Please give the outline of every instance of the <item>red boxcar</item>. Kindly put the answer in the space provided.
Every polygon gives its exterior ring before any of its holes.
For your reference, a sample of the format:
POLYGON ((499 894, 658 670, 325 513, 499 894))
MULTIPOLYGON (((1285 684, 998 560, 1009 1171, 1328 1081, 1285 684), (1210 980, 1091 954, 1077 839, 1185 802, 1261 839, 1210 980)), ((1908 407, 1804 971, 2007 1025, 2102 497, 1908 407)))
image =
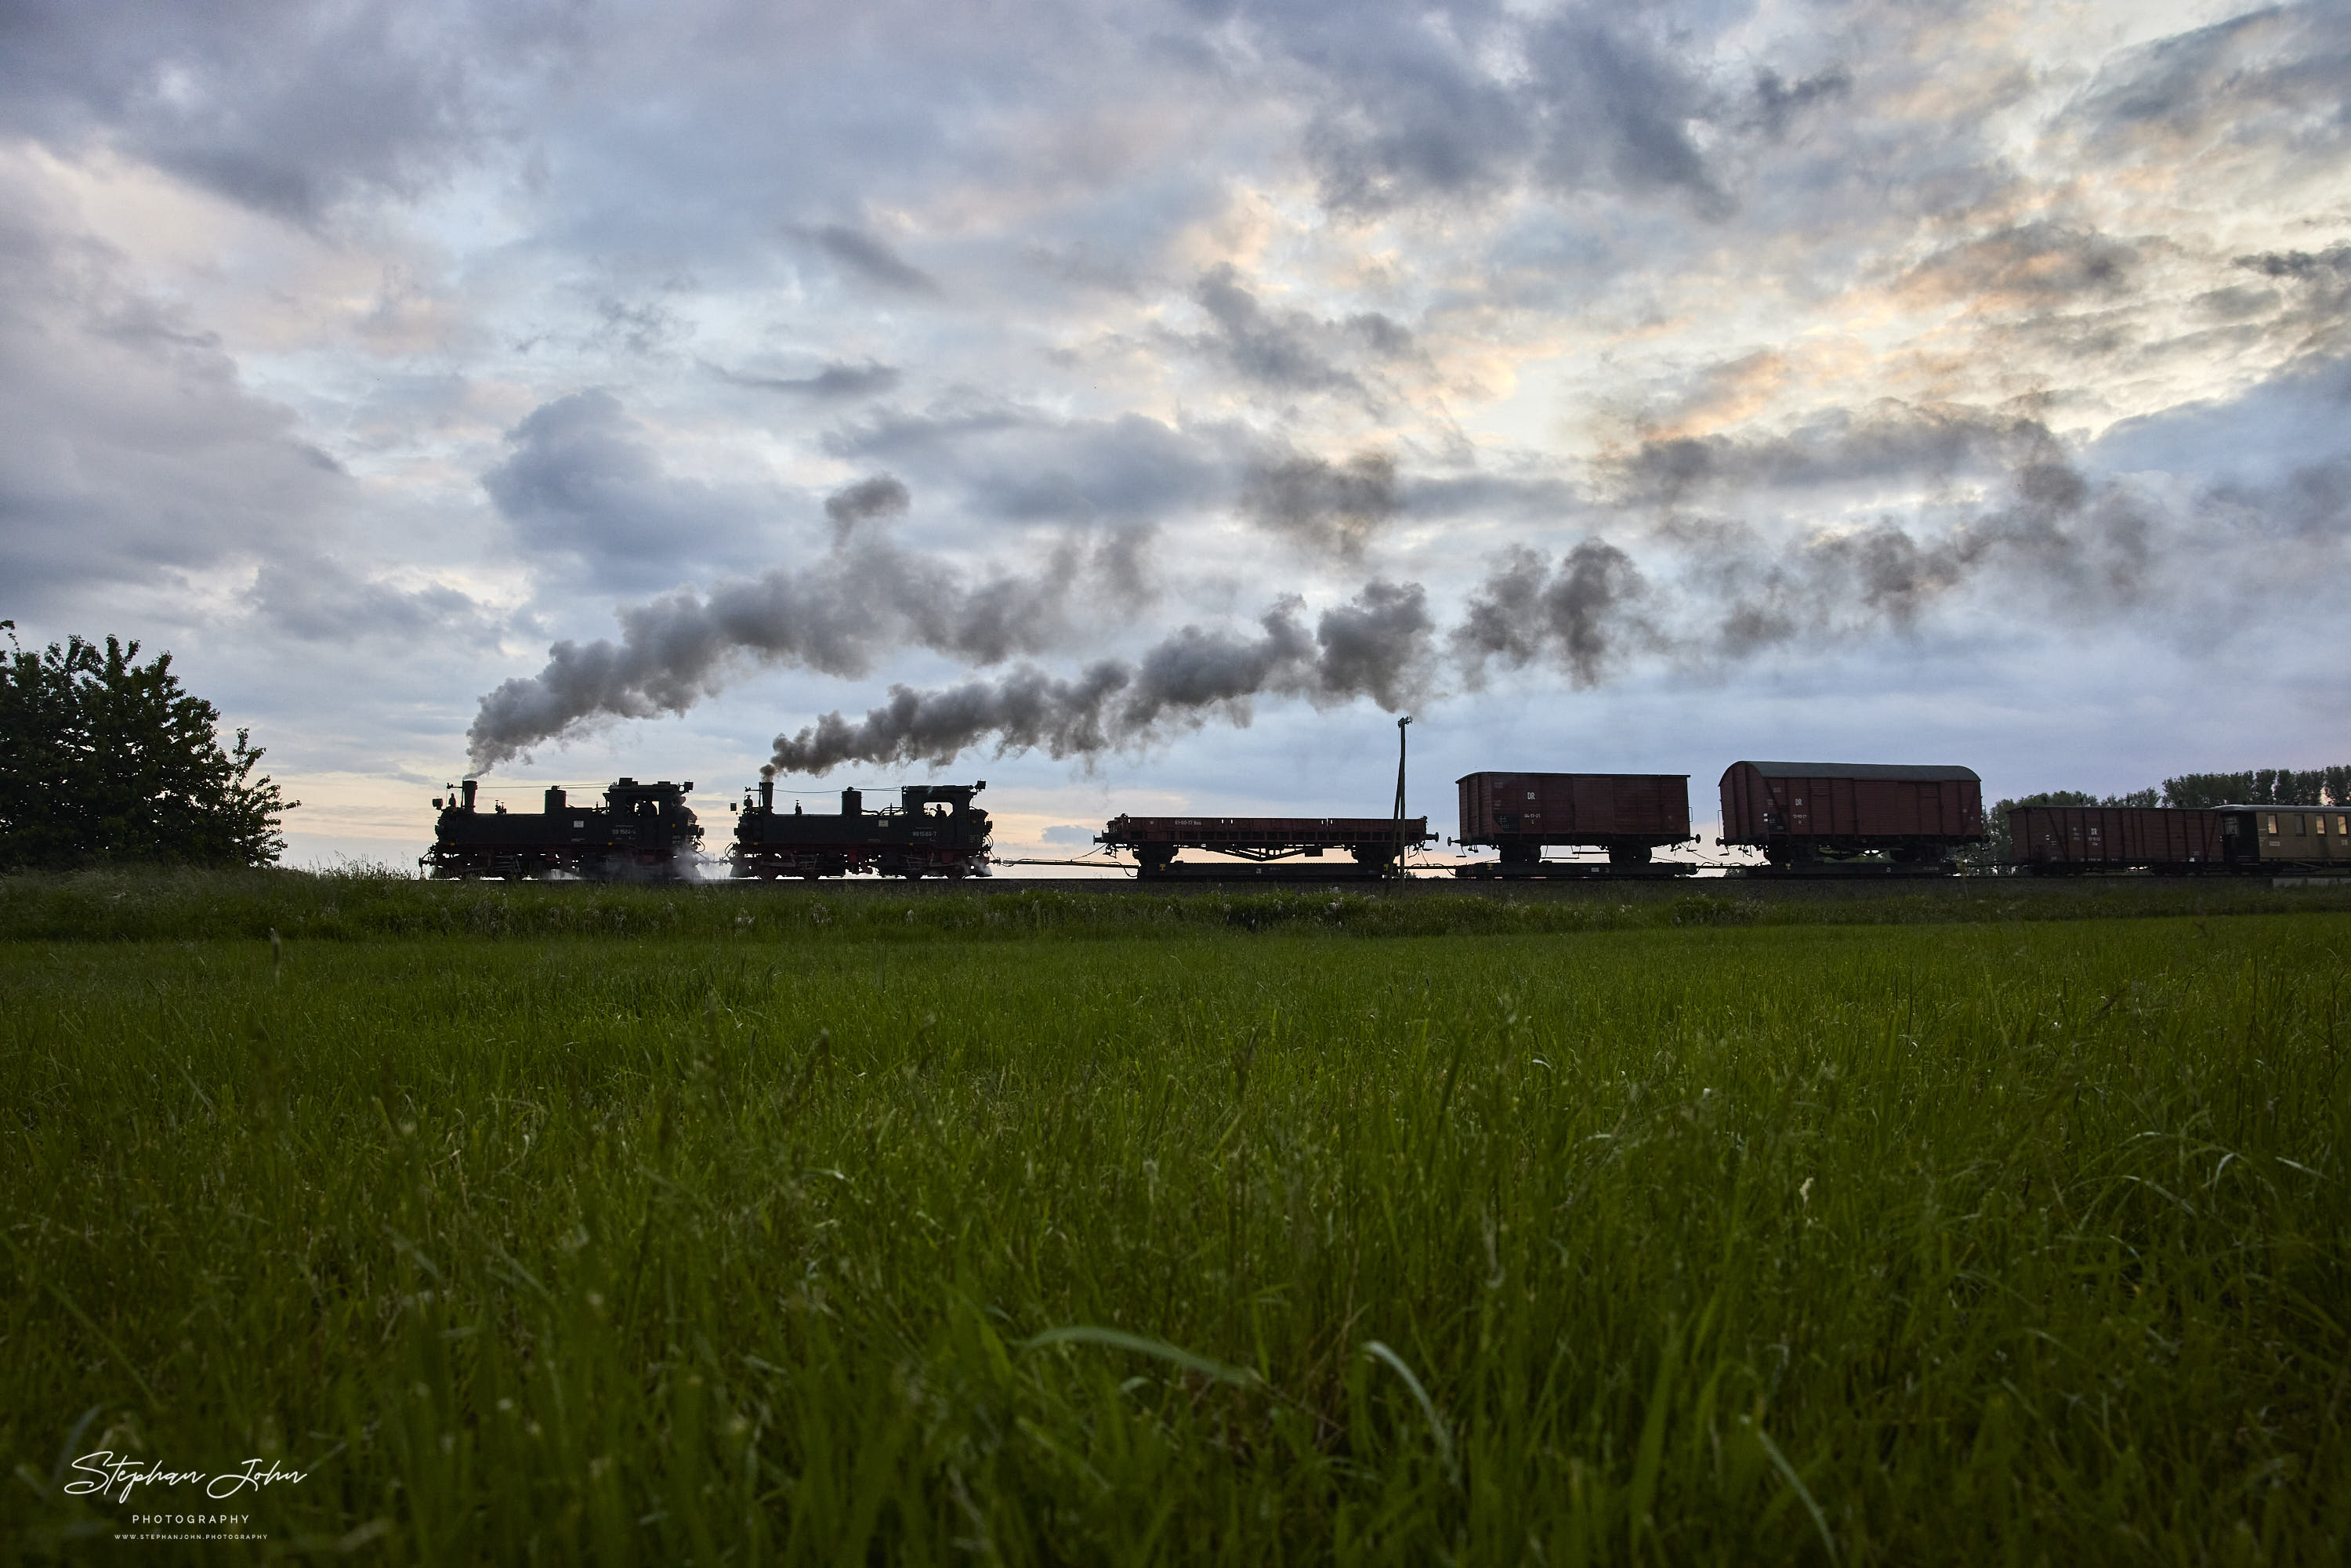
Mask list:
POLYGON ((2232 838, 2225 813, 2202 809, 2078 807, 2021 807, 2009 811, 2011 862, 2053 873, 2095 867, 2106 869, 2219 870, 2231 858, 2232 838))
POLYGON ((1980 778, 1965 767, 1752 761, 1739 761, 1728 768, 1720 782, 1724 843, 1761 847, 1774 866, 1846 859, 1870 852, 1884 852, 1898 864, 1932 864, 1960 846, 1982 841, 1985 837, 1980 778))
POLYGON ((1479 772, 1458 779, 1460 845, 1498 847, 1504 866, 1536 863, 1545 845, 1605 848, 1612 864, 1646 864, 1653 848, 1688 841, 1690 835, 1687 775, 1479 772))
POLYGON ((1108 822, 1096 842, 1134 852, 1144 876, 1159 874, 1175 862, 1178 850, 1190 847, 1259 862, 1303 855, 1320 857, 1332 848, 1345 851, 1362 866, 1384 867, 1395 862, 1402 849, 1416 848, 1429 841, 1426 818, 1317 819, 1134 817, 1123 814, 1108 822))

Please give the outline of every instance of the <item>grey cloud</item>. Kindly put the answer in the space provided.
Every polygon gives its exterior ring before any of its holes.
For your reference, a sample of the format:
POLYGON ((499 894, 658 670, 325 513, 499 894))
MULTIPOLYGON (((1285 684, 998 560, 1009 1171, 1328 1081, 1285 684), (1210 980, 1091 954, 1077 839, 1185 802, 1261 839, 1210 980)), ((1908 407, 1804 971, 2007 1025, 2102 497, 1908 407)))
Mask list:
POLYGON ((642 588, 672 581, 751 521, 750 502, 666 473, 637 423, 611 392, 594 388, 544 403, 508 433, 509 455, 484 476, 483 486, 527 552, 537 559, 569 558, 584 563, 592 580, 606 586, 642 588))
POLYGON ((2351 245, 2343 245, 2317 253, 2300 251, 2273 252, 2235 257, 2234 265, 2273 278, 2304 280, 2351 277, 2351 245))
POLYGON ((894 291, 920 294, 937 294, 937 282, 925 272, 906 262, 880 239, 844 225, 833 225, 817 229, 811 237, 824 252, 862 279, 894 291))
POLYGON ((2065 116, 2099 150, 2113 157, 2141 152, 2168 157, 2171 147, 2219 140, 2241 145, 2267 141, 2312 155, 2334 155, 2351 133, 2351 5, 2335 0, 2265 7, 2124 52, 2103 68, 2065 116))
POLYGON ((1563 16, 1539 29, 1528 51, 1540 74, 1546 120, 1537 165, 1546 183, 1563 190, 1588 187, 1603 171, 1630 190, 1679 190, 1694 197, 1701 212, 1719 215, 1729 204, 1693 136, 1692 126, 1719 117, 1721 110, 1697 77, 1656 43, 1620 22, 1563 16))
POLYGON ((2131 269, 2138 256, 2138 246, 2043 220, 2009 227, 1946 248, 1911 268, 1898 287, 1914 293, 2000 308, 2045 308, 2078 298, 2114 297, 2132 287, 2131 269))
POLYGON ((1238 725, 1249 723, 1252 699, 1263 695, 1302 695, 1320 705, 1342 704, 1365 695, 1391 710, 1416 690, 1426 655, 1429 623, 1420 586, 1373 582, 1353 600, 1322 613, 1311 638, 1299 620, 1297 601, 1287 601, 1262 617, 1257 637, 1238 637, 1186 626, 1134 662, 1104 659, 1067 680, 1032 667, 933 692, 893 685, 889 701, 853 723, 837 711, 775 742, 772 764, 778 771, 821 774, 851 762, 944 765, 967 750, 992 744, 997 756, 1040 750, 1057 759, 1141 747, 1220 716, 1238 725))
POLYGON ((1374 533, 1397 513, 1399 504, 1395 460, 1378 451, 1364 451, 1338 465, 1320 457, 1295 455, 1260 465, 1250 473, 1243 488, 1241 511, 1259 526, 1315 550, 1350 559, 1359 556, 1374 533))
POLYGON ((528 74, 577 46, 572 12, 559 4, 422 6, 384 3, 291 7, 261 0, 220 0, 202 5, 152 0, 99 6, 61 0, 20 0, 0 11, 0 122, 57 145, 112 144, 254 207, 308 222, 344 198, 371 190, 410 195, 504 128, 497 78, 528 74))
POLYGON ((350 481, 330 456, 299 438, 290 412, 250 392, 220 342, 178 308, 156 301, 126 282, 122 259, 104 246, 45 229, 38 203, 28 192, 0 183, 0 575, 17 611, 36 610, 117 585, 177 584, 182 576, 304 549, 333 532, 355 497, 350 481))
POLYGON ((1193 298, 1215 323, 1215 331, 1187 340, 1194 348, 1217 360, 1248 381, 1281 392, 1366 391, 1363 379, 1344 363, 1349 360, 1390 361, 1414 352, 1413 333, 1382 313, 1363 313, 1337 321, 1300 310, 1267 308, 1230 263, 1221 263, 1203 274, 1193 288, 1193 298))
POLYGON ((503 618, 467 594, 440 583, 406 587, 384 578, 362 576, 329 556, 307 552, 292 559, 273 559, 264 563, 246 597, 256 616, 275 630, 303 643, 338 644, 380 639, 408 649, 426 641, 484 650, 495 644, 505 626, 503 618))
MULTIPOLYGON (((1449 47, 1413 17, 1376 7, 1299 8, 1273 16, 1259 15, 1293 58, 1320 78, 1324 101, 1307 132, 1305 148, 1319 172, 1323 204, 1336 211, 1369 215, 1421 201, 1472 198, 1492 193, 1519 177, 1534 140, 1529 106, 1522 97, 1479 68, 1468 51, 1449 47)), ((1492 30, 1462 17, 1481 42, 1492 30)))
POLYGON ((1527 183, 1561 193, 1596 189, 1684 193, 1708 216, 1727 213, 1730 201, 1699 141, 1701 126, 1721 136, 1750 125, 1776 139, 1797 115, 1844 92, 1849 78, 1834 66, 1789 86, 1775 71, 1761 71, 1752 109, 1708 86, 1700 59, 1706 40, 1668 31, 1669 25, 1609 6, 1567 6, 1535 16, 1515 16, 1499 7, 1459 5, 1440 9, 1302 5, 1253 7, 1248 14, 1268 39, 1320 86, 1322 101, 1305 139, 1327 206, 1366 216, 1420 202, 1475 200, 1527 183), (1518 68, 1496 70, 1495 60, 1512 60, 1518 68))
POLYGON ((1838 64, 1789 84, 1775 70, 1766 68, 1755 73, 1755 119, 1767 136, 1775 141, 1784 137, 1792 123, 1805 111, 1818 105, 1849 97, 1853 84, 1852 73, 1843 66, 1838 64))
POLYGON ((756 376, 721 370, 717 372, 732 384, 800 396, 819 401, 842 401, 881 394, 894 390, 904 379, 901 370, 870 361, 861 366, 840 363, 826 364, 810 376, 792 378, 756 376))
POLYGON ((694 335, 694 325, 657 300, 632 301, 611 297, 600 298, 593 307, 598 324, 592 334, 593 340, 605 347, 623 349, 633 355, 652 354, 694 335))
POLYGON ((1887 401, 1863 411, 1831 410, 1782 434, 1653 438, 1603 469, 1616 497, 1625 505, 1673 504, 1710 494, 1817 490, 1839 486, 1945 484, 1959 476, 1994 481, 2026 463, 2053 461, 2061 450, 2055 436, 2039 420, 1960 406, 1914 405, 1887 401))
POLYGON ((823 508, 832 524, 836 541, 846 542, 860 524, 880 517, 903 516, 911 508, 911 494, 902 481, 887 474, 870 477, 827 497, 823 508))
POLYGON ((1245 439, 1238 432, 1215 425, 1178 428, 1140 414, 1071 420, 989 399, 962 399, 917 415, 892 409, 830 432, 823 444, 833 456, 886 461, 928 486, 958 486, 975 511, 1012 521, 1133 525, 1155 523, 1179 512, 1209 505, 1228 494, 1245 439))
POLYGON ((2221 321, 2239 321, 2267 315, 2278 307, 2282 299, 2277 291, 2267 287, 2248 287, 2241 286, 2205 291, 2189 302, 2199 313, 2221 321))
POLYGON ((1217 324, 1217 333, 1203 341, 1244 378, 1275 389, 1309 391, 1356 386, 1356 379, 1336 366, 1314 340, 1319 324, 1299 312, 1268 312, 1241 283, 1237 269, 1228 263, 1214 267, 1195 287, 1193 298, 1217 324))

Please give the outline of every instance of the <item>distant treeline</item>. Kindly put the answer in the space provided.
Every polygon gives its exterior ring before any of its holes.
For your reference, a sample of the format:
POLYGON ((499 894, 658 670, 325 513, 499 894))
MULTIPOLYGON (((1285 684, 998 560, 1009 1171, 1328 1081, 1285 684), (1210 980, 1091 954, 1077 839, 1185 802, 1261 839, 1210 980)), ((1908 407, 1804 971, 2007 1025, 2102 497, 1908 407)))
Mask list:
POLYGON ((2160 786, 2105 797, 2079 791, 2053 790, 2001 801, 1996 809, 2003 817, 2010 809, 2035 806, 2081 806, 2202 808, 2228 804, 2306 806, 2351 804, 2351 765, 2310 769, 2266 768, 2237 772, 2189 774, 2167 779, 2160 786))

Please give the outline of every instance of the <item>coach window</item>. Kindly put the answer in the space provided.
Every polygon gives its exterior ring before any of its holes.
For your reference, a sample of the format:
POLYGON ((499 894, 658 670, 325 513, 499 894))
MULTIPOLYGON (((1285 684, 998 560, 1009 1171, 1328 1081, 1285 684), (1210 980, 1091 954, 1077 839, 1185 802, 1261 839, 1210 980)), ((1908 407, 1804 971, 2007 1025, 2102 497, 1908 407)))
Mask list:
POLYGON ((2278 835, 2278 820, 2276 814, 2268 814, 2265 819, 2265 831, 2272 836, 2278 835))

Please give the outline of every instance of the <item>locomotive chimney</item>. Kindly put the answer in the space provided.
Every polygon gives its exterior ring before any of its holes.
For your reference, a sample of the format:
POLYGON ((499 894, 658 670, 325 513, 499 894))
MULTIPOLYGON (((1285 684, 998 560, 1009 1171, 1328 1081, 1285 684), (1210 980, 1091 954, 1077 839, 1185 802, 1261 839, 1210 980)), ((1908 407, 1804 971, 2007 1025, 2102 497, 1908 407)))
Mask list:
POLYGON ((469 813, 475 811, 478 781, 475 779, 468 778, 462 780, 463 810, 469 813))
POLYGON ((559 815, 566 809, 567 798, 565 789, 561 786, 549 788, 545 792, 543 811, 549 816, 559 815))
POLYGON ((862 814, 862 793, 857 789, 852 788, 843 789, 841 796, 841 814, 845 817, 854 817, 862 814))
POLYGON ((762 779, 758 787, 761 814, 773 814, 774 787, 772 779, 762 779))

